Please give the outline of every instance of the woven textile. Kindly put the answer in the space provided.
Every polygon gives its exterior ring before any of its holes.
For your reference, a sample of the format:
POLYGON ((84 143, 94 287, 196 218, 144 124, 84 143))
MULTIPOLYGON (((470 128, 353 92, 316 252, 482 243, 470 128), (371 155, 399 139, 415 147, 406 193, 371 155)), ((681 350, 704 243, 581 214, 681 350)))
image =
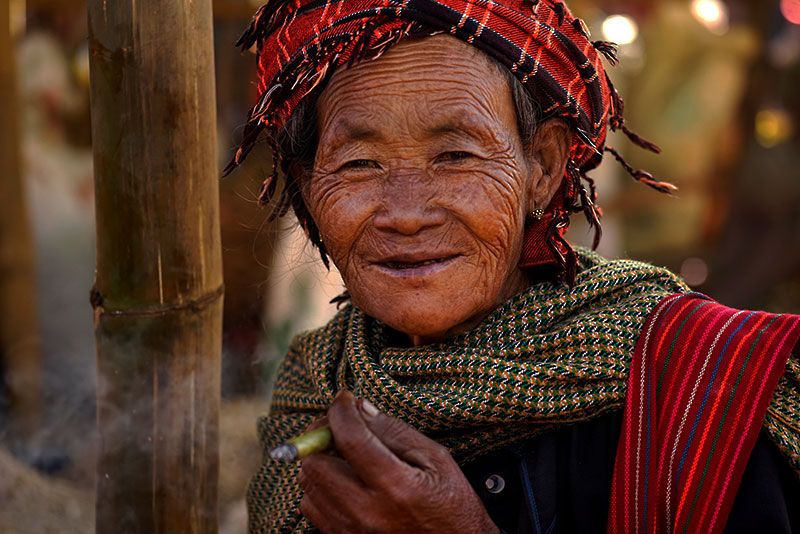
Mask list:
POLYGON ((446 32, 479 48, 510 69, 535 96, 545 115, 564 117, 574 126, 575 136, 571 159, 583 170, 594 168, 601 159, 609 118, 614 117, 613 128, 622 126, 621 110, 614 109, 613 87, 606 76, 598 49, 611 51, 610 45, 600 42, 596 47, 590 40, 585 24, 573 17, 563 2, 550 0, 533 1, 525 0, 271 0, 258 11, 240 43, 247 47, 256 45, 259 53, 259 101, 252 111, 242 147, 236 156, 237 163, 252 146, 248 141, 257 130, 281 128, 302 99, 319 86, 338 68, 366 58, 375 58, 408 34, 446 32))
MULTIPOLYGON (((250 111, 241 144, 224 172, 229 173, 248 155, 264 129, 273 134, 285 125, 301 101, 323 88, 336 70, 359 61, 377 58, 393 45, 410 35, 419 36, 448 33, 480 49, 511 71, 533 95, 545 118, 560 117, 572 127, 573 135, 566 182, 568 200, 573 201, 582 196, 582 209, 591 207, 595 194, 592 181, 590 192, 583 191, 579 180, 602 161, 604 150, 611 152, 634 178, 662 192, 675 191, 674 185, 654 180, 649 173, 631 168, 616 150, 605 148, 608 128, 624 132, 636 145, 659 153, 659 148, 630 131, 625 124, 623 102, 605 71, 603 57, 616 64, 616 44, 604 41, 592 41, 586 22, 574 17, 562 0, 271 0, 260 8, 237 44, 243 48, 255 47, 258 54, 258 82, 259 100, 250 111)), ((274 193, 274 179, 265 182, 265 190, 274 193)), ((280 159, 279 149, 273 146, 276 158, 280 159)))
MULTIPOLYGON (((586 420, 623 406, 631 356, 640 331, 651 310, 666 296, 687 291, 686 287, 668 271, 633 261, 607 261, 581 250, 576 286, 570 290, 559 284, 539 284, 500 307, 479 326, 445 344, 409 349, 387 348, 384 328, 351 305, 345 308, 325 327, 296 338, 280 371, 274 393, 271 415, 259 422, 259 436, 265 451, 304 430, 314 420, 322 415, 342 387, 368 399, 386 413, 405 420, 449 448, 460 463, 507 444, 522 441, 556 425, 586 420)), ((265 461, 251 481, 248 493, 250 532, 304 531, 309 528, 297 510, 302 494, 296 480, 297 466, 265 461)))
POLYGON ((637 345, 631 367, 624 422, 616 460, 609 525, 609 532, 723 532, 748 460, 763 423, 771 437, 800 474, 800 365, 796 358, 789 359, 800 335, 800 316, 738 311, 713 302, 701 295, 691 294, 667 298, 652 314, 637 345))

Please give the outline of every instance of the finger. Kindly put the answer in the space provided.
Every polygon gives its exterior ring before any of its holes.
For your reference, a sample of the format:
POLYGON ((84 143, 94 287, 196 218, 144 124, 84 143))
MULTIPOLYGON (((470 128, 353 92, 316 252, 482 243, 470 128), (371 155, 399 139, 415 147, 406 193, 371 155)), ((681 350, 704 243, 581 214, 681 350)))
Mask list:
POLYGON ((357 478, 349 464, 341 458, 320 454, 314 454, 303 460, 299 476, 299 482, 305 491, 320 495, 321 499, 328 500, 345 507, 349 507, 354 500, 362 502, 362 496, 367 491, 361 481, 357 478))
POLYGON ((329 424, 327 416, 323 416, 323 417, 312 422, 305 430, 305 432, 309 432, 325 426, 329 426, 329 424))
POLYGON ((328 457, 324 455, 313 455, 305 460, 299 476, 299 482, 304 491, 304 496, 301 502, 301 512, 321 531, 337 532, 352 531, 357 523, 359 514, 363 509, 363 500, 364 492, 358 487, 359 483, 343 460, 328 457))
POLYGON ((367 426, 363 417, 356 406, 355 399, 351 393, 344 391, 338 394, 328 413, 328 417, 337 451, 352 468, 357 477, 370 487, 381 488, 400 483, 409 476, 411 468, 386 447, 367 426))
POLYGON ((300 505, 300 510, 303 516, 315 527, 322 533, 333 532, 337 529, 331 524, 336 522, 335 517, 327 513, 322 512, 311 497, 306 494, 302 499, 300 505))
POLYGON ((426 470, 434 470, 443 462, 453 463, 452 457, 447 449, 403 421, 383 414, 372 403, 365 399, 359 399, 357 403, 366 425, 379 440, 400 459, 413 466, 426 470))

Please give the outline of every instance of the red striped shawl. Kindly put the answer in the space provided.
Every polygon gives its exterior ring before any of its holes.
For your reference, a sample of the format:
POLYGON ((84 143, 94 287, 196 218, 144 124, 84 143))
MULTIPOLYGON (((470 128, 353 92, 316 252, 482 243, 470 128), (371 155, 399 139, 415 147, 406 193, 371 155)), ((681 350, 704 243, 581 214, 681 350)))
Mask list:
POLYGON ((622 433, 616 459, 608 531, 613 532, 720 532, 724 529, 747 462, 760 430, 774 391, 800 335, 800 316, 734 310, 716 303, 700 294, 674 295, 662 301, 650 316, 637 345, 631 367, 622 433))

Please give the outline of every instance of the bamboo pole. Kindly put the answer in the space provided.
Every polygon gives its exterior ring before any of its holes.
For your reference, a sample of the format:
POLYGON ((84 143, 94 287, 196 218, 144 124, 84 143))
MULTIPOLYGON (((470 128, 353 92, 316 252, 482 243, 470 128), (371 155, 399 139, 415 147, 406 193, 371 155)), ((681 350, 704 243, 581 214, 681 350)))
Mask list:
POLYGON ((0 277, 0 369, 5 368, 5 381, 10 391, 10 404, 9 422, 10 434, 24 443, 30 438, 40 422, 41 408, 41 363, 39 329, 36 302, 34 247, 26 201, 21 158, 20 122, 12 21, 13 1, 3 0, 0 6, 0 174, 0 277))
POLYGON ((93 0, 88 1, 93 138, 97 212, 97 273, 93 294, 98 352, 98 422, 100 438, 97 485, 97 533, 209 533, 217 531, 218 424, 221 336, 222 286, 218 196, 215 98, 211 0, 175 1, 93 0))

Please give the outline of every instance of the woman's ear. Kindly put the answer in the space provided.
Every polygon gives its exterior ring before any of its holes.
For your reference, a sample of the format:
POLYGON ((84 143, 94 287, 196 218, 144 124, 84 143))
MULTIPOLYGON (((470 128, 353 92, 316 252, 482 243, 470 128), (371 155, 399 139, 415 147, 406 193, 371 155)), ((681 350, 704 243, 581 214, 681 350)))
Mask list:
POLYGON ((539 172, 532 172, 530 187, 530 209, 538 208, 545 209, 549 204, 563 182, 570 151, 572 133, 569 127, 562 119, 550 119, 540 124, 537 128, 529 152, 533 169, 537 167, 539 172))

